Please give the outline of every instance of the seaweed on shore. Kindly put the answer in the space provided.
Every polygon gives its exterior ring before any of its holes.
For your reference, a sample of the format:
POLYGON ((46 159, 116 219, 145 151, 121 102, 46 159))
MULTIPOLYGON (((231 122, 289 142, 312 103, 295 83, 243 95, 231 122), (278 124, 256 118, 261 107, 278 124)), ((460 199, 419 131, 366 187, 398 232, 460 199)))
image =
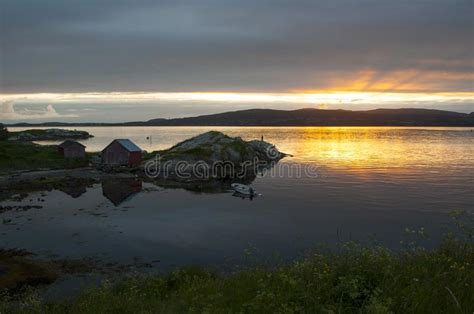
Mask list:
POLYGON ((6 291, 11 294, 15 294, 24 291, 28 287, 33 287, 50 284, 58 278, 58 274, 51 269, 51 265, 45 262, 38 261, 31 258, 32 254, 29 252, 22 250, 0 250, 0 291, 6 291))

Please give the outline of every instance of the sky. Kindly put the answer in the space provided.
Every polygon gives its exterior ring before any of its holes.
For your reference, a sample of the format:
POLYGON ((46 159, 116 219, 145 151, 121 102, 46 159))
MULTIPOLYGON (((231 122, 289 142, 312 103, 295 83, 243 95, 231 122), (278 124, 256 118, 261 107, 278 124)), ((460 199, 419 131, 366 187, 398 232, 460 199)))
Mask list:
POLYGON ((0 122, 84 121, 99 122, 131 121, 188 116, 251 108, 295 109, 308 108, 362 110, 378 108, 427 108, 468 112, 474 112, 474 0, 404 0, 396 1, 374 0, 257 0, 203 0, 195 1, 165 0, 68 0, 0 0, 0 122))

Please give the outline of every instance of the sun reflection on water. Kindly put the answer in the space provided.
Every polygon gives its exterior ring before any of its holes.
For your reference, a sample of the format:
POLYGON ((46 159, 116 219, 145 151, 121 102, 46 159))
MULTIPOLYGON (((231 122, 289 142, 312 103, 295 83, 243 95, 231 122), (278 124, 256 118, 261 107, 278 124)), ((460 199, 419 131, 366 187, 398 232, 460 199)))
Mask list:
POLYGON ((461 167, 466 166, 473 167, 471 157, 474 153, 474 136, 468 136, 469 130, 459 129, 439 129, 435 128, 423 129, 399 128, 364 127, 309 127, 305 128, 298 128, 298 138, 279 144, 282 150, 287 150, 295 156, 292 160, 315 163, 333 168, 348 168, 362 170, 368 168, 383 171, 412 171, 416 168, 437 168, 449 165, 461 167))

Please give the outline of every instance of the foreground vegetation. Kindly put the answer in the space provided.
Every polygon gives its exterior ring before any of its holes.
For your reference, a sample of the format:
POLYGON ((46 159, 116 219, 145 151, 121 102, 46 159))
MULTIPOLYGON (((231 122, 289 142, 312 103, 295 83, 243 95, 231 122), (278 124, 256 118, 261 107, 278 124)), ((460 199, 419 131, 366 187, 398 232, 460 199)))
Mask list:
POLYGON ((117 285, 105 283, 100 287, 88 291, 71 301, 45 303, 33 297, 25 297, 20 303, 5 299, 0 305, 0 313, 14 312, 33 313, 45 312, 52 313, 211 313, 406 313, 472 313, 474 306, 474 266, 474 246, 471 238, 460 240, 448 235, 437 249, 429 251, 411 245, 399 252, 394 252, 382 247, 364 247, 354 244, 344 245, 338 252, 322 251, 290 264, 271 268, 257 267, 225 274, 197 268, 181 269, 167 275, 150 275, 131 278, 117 285))
POLYGON ((56 146, 48 146, 38 145, 27 142, 5 141, 0 141, 0 173, 5 173, 20 170, 56 169, 75 168, 85 166, 88 164, 88 158, 82 159, 66 159, 58 152, 56 146))

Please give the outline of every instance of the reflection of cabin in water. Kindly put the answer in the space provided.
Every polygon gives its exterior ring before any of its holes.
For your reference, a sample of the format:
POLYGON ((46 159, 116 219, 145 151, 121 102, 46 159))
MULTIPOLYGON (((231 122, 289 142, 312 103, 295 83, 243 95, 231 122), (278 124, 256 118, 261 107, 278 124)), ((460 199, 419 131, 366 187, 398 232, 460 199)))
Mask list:
POLYGON ((72 185, 67 184, 69 185, 62 186, 57 189, 59 190, 73 198, 78 198, 87 192, 86 186, 82 185, 76 185, 70 184, 72 185))
POLYGON ((62 144, 58 145, 58 151, 62 154, 64 158, 84 158, 85 156, 85 146, 81 144, 78 142, 70 140, 65 140, 62 144))
POLYGON ((102 150, 102 163, 106 165, 119 166, 136 166, 140 165, 142 156, 142 150, 136 145, 128 139, 116 139, 107 146, 102 150))
POLYGON ((66 177, 60 181, 64 184, 62 184, 56 188, 59 190, 73 198, 78 198, 87 192, 87 188, 92 186, 92 184, 89 179, 85 179, 69 177, 66 177))
POLYGON ((131 178, 122 178, 120 179, 106 180, 102 182, 102 191, 104 196, 109 200, 116 206, 117 206, 141 191, 142 189, 142 181, 137 179, 131 178))

